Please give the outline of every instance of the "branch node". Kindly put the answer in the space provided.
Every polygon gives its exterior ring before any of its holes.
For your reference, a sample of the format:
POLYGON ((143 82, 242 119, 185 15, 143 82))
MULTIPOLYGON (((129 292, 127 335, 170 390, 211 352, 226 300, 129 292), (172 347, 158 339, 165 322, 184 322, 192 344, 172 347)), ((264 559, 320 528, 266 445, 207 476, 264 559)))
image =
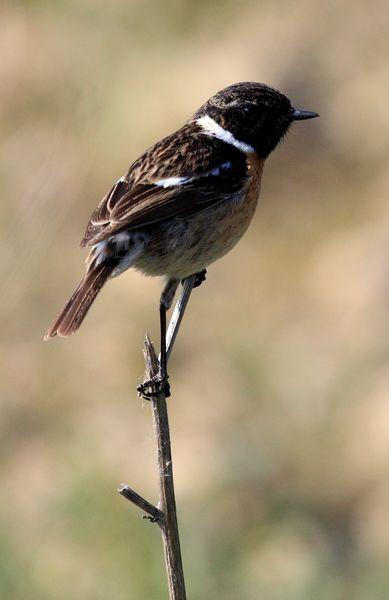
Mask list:
POLYGON ((162 520, 155 517, 153 517, 149 515, 144 515, 143 514, 142 519, 147 520, 151 523, 157 523, 161 525, 162 525, 162 520))

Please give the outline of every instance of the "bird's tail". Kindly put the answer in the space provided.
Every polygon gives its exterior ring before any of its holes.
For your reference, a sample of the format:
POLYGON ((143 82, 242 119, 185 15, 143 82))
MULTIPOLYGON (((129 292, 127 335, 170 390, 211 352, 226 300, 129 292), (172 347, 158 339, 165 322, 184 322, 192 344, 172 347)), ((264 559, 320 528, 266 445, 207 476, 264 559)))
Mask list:
POLYGON ((46 333, 43 339, 47 340, 57 335, 65 337, 76 331, 80 326, 97 295, 115 268, 115 264, 109 264, 107 260, 101 264, 92 263, 89 267, 85 275, 64 307, 56 320, 46 333))

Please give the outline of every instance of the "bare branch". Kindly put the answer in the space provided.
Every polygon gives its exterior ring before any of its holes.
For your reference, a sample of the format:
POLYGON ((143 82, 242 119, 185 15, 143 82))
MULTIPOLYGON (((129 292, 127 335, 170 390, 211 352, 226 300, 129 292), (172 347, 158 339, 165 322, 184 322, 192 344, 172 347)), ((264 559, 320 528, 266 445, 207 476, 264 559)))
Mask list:
MULTIPOLYGON (((159 476, 159 486, 160 490, 158 508, 150 503, 126 485, 122 485, 119 489, 119 493, 149 515, 151 521, 157 522, 161 529, 162 533, 169 593, 170 600, 186 600, 186 595, 178 526, 174 488, 169 424, 166 400, 164 392, 154 387, 150 396, 154 427, 157 443, 157 457, 159 476)), ((196 274, 187 278, 183 283, 181 293, 173 312, 166 335, 167 357, 171 354, 186 308, 196 280, 196 274)), ((144 351, 146 369, 145 380, 152 381, 159 371, 159 362, 150 338, 146 335, 144 351)))
POLYGON ((134 504, 143 511, 147 513, 151 518, 150 520, 159 524, 161 524, 163 520, 163 513, 156 507, 134 491, 128 485, 122 484, 117 491, 125 498, 134 504))
MULTIPOLYGON (((169 594, 170 600, 186 600, 185 586, 181 553, 175 499, 169 425, 166 399, 164 393, 160 392, 151 398, 154 428, 157 440, 157 457, 159 472, 160 495, 159 502, 163 515, 162 533, 164 546, 166 570, 168 579, 169 594)), ((146 335, 145 349, 146 377, 150 379, 158 372, 159 363, 150 338, 146 335)))

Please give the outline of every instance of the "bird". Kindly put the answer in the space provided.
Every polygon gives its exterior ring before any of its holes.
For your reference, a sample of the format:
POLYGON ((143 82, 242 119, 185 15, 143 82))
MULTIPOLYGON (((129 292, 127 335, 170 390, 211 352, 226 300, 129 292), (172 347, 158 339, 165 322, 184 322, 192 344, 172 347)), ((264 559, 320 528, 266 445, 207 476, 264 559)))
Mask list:
POLYGON ((269 85, 255 82, 241 82, 226 87, 206 101, 181 128, 156 143, 143 153, 111 188, 91 215, 80 246, 91 248, 86 260, 86 273, 46 334, 45 339, 72 334, 79 328, 97 295, 108 279, 116 277, 131 267, 147 275, 165 277, 165 285, 160 298, 160 322, 161 346, 159 374, 152 384, 169 395, 166 348, 166 316, 180 281, 197 273, 196 284, 200 285, 204 279, 207 267, 230 251, 246 232, 257 206, 264 163, 269 155, 284 137, 293 122, 319 117, 316 112, 295 108, 287 96, 269 85))

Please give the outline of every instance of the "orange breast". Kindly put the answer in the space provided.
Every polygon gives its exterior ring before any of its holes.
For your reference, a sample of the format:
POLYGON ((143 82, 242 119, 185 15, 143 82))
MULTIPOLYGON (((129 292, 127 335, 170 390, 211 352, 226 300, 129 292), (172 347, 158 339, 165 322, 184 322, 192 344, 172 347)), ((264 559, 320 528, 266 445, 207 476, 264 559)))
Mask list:
POLYGON ((256 208, 259 194, 264 161, 254 154, 249 154, 247 160, 249 177, 245 187, 241 192, 236 193, 230 198, 186 219, 172 219, 155 227, 150 240, 145 249, 132 265, 150 275, 167 275, 171 277, 183 278, 189 275, 200 271, 227 253, 239 241, 246 231, 250 223, 256 208))
POLYGON ((248 186, 246 200, 248 204, 257 203, 260 190, 262 173, 265 161, 254 153, 249 155, 248 154, 247 162, 248 166, 248 170, 251 177, 248 186))

